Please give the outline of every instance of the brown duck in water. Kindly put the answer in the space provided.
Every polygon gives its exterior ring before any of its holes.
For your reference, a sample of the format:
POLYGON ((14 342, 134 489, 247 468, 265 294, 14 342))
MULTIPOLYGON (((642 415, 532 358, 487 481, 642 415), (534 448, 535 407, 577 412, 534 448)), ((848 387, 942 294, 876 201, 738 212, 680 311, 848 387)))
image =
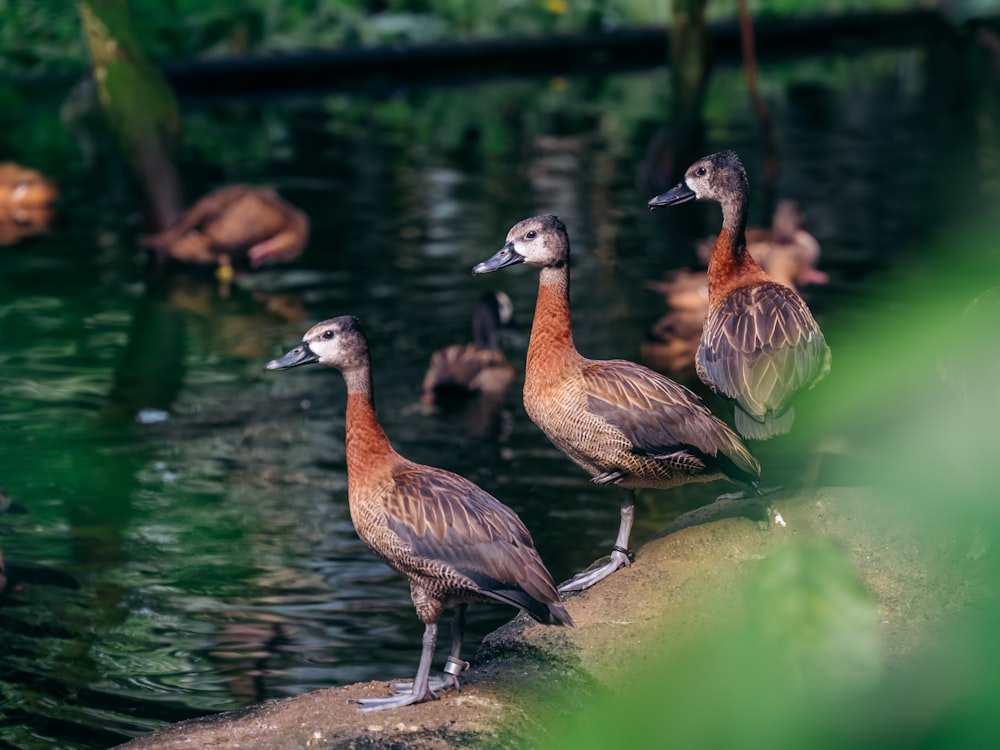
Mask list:
POLYGON ((480 394, 503 395, 517 375, 499 346, 499 328, 509 323, 512 317, 513 306, 509 296, 502 292, 485 291, 482 295, 473 316, 473 343, 450 345, 433 353, 422 383, 422 400, 429 404, 480 394))
POLYGON ((650 208, 674 205, 696 199, 717 201, 722 207, 723 223, 712 252, 708 272, 709 310, 696 357, 696 371, 701 381, 734 403, 736 429, 747 438, 764 439, 790 431, 794 418, 793 398, 800 390, 811 387, 829 372, 831 355, 821 331, 799 293, 769 277, 748 251, 746 227, 749 198, 747 174, 736 153, 724 150, 698 160, 687 171, 681 184, 647 202, 650 208))
POLYGON ((510 230, 502 250, 473 269, 474 274, 488 273, 520 262, 540 269, 540 280, 525 369, 524 405, 528 415, 559 449, 588 473, 596 484, 616 484, 624 489, 618 535, 608 563, 583 572, 560 586, 561 591, 583 590, 629 564, 628 545, 634 517, 634 490, 638 488, 667 488, 690 482, 705 482, 726 477, 756 486, 761 469, 737 435, 707 409, 696 394, 651 369, 626 360, 590 360, 579 354, 573 342, 569 298, 569 267, 570 247, 566 229, 558 218, 549 214, 523 220, 510 230))
POLYGON ((170 258, 185 263, 218 264, 223 276, 230 275, 234 259, 245 257, 249 266, 255 268, 269 262, 289 262, 302 253, 308 240, 310 225, 306 214, 285 201, 273 190, 246 185, 232 185, 208 194, 187 211, 175 225, 157 234, 143 239, 143 243, 163 258, 170 258))
POLYGON ((349 504, 352 520, 360 538, 376 555, 409 580, 413 602, 425 628, 420 663, 413 684, 387 698, 354 700, 365 710, 391 708, 429 700, 441 689, 458 685, 457 675, 469 665, 460 659, 467 603, 492 600, 521 608, 542 624, 573 624, 560 602, 553 580, 536 552, 530 534, 514 512, 473 483, 448 471, 411 462, 393 450, 376 416, 373 401, 371 369, 367 341, 356 317, 344 315, 315 325, 304 336, 301 345, 266 365, 267 370, 280 370, 318 362, 340 370, 347 385, 346 439, 349 504), (429 675, 437 638, 437 623, 445 607, 455 607, 451 648, 442 679, 430 680, 429 675))
POLYGON ((54 217, 53 203, 58 196, 58 191, 54 183, 46 178, 38 171, 10 162, 0 163, 0 245, 13 244, 25 238, 46 232, 54 217))

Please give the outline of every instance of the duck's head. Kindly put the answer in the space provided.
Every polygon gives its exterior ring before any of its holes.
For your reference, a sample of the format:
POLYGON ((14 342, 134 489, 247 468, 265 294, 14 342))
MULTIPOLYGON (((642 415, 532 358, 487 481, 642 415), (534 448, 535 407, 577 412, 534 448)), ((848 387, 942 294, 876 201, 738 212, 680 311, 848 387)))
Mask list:
POLYGON ((567 231, 561 220, 553 215, 542 215, 523 220, 512 227, 508 232, 504 246, 493 256, 475 266, 472 271, 473 275, 479 275, 520 263, 536 267, 549 267, 566 265, 569 254, 569 245, 567 231))
POLYGON ((302 343, 281 357, 266 363, 265 370, 283 370, 302 365, 318 363, 343 371, 366 365, 367 359, 367 341, 357 316, 346 315, 326 320, 313 326, 303 336, 302 343))
POLYGON ((772 230, 780 237, 794 240, 796 233, 806 227, 805 217, 795 200, 785 199, 778 202, 773 215, 772 224, 772 230))
POLYGON ((748 181, 746 172, 737 154, 729 149, 703 157, 692 164, 679 184, 667 191, 650 199, 648 205, 650 209, 680 204, 693 200, 724 202, 729 198, 738 196, 744 198, 748 192, 748 181))
POLYGON ((499 290, 483 292, 477 306, 476 315, 488 315, 492 324, 497 327, 510 325, 513 320, 513 302, 507 293, 499 290))

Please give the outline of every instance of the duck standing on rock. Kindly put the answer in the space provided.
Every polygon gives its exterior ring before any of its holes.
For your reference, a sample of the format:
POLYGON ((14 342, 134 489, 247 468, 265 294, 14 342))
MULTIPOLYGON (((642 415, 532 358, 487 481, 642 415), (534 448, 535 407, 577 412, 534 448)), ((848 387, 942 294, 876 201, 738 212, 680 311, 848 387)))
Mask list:
POLYGON ((308 241, 310 225, 307 215, 284 200, 273 190, 247 185, 230 185, 204 196, 171 227, 155 235, 143 238, 143 244, 156 252, 161 260, 168 258, 185 263, 218 265, 218 277, 225 283, 232 278, 234 261, 245 256, 248 265, 254 269, 268 262, 288 263, 302 253, 308 241))
POLYGON ((728 149, 699 159, 686 172, 682 183, 648 201, 649 208, 674 205, 697 199, 720 203, 724 219, 709 262, 708 275, 709 310, 696 356, 696 370, 700 379, 713 390, 734 403, 735 428, 745 437, 760 440, 788 432, 794 421, 793 399, 799 391, 813 386, 829 372, 831 355, 821 330, 799 293, 769 277, 748 252, 746 233, 749 199, 748 176, 736 153, 728 149))
POLYGON ((560 586, 560 592, 586 589, 629 563, 628 544, 634 517, 635 488, 667 488, 690 482, 705 482, 726 477, 756 487, 761 468, 739 437, 709 411, 695 393, 647 367, 625 360, 590 360, 579 354, 573 342, 569 298, 569 241, 565 225, 554 215, 544 215, 522 220, 508 232, 505 245, 492 257, 474 267, 473 274, 482 274, 520 263, 540 268, 540 280, 525 369, 524 406, 530 418, 564 454, 590 474, 596 484, 616 484, 624 489, 618 535, 608 562, 579 574, 560 586))
POLYGON ((528 530, 514 512, 469 480, 443 469, 417 464, 402 457, 392 448, 375 414, 368 344, 357 317, 347 315, 320 322, 305 333, 301 345, 266 365, 266 370, 281 370, 317 362, 340 370, 347 385, 346 440, 349 505, 352 520, 359 536, 374 553, 409 581, 416 612, 425 625, 419 667, 412 685, 400 685, 400 691, 387 698, 355 699, 365 711, 392 708, 434 699, 438 690, 459 685, 457 676, 469 665, 461 659, 465 609, 470 601, 495 601, 519 607, 540 623, 572 625, 572 620, 560 602, 554 581, 539 557, 528 530), (442 679, 429 679, 437 638, 437 623, 445 607, 455 607, 451 648, 442 679))
MULTIPOLYGON (((695 372, 695 361, 709 307, 707 271, 679 269, 671 272, 667 279, 648 282, 646 287, 664 295, 668 310, 653 325, 642 343, 642 358, 645 363, 661 371, 687 374, 695 372)), ((805 219, 796 201, 786 199, 779 202, 770 228, 750 228, 746 232, 748 250, 752 257, 772 279, 797 291, 800 285, 825 284, 829 279, 828 275, 816 268, 820 255, 820 246, 816 238, 805 229, 805 219)), ((697 257, 707 266, 718 237, 714 235, 697 242, 697 257)))

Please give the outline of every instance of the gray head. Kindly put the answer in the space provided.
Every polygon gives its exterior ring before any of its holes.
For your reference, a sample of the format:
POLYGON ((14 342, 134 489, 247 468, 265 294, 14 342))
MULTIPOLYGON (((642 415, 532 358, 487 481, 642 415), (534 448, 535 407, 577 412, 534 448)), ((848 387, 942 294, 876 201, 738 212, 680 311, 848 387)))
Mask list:
POLYGON ((514 225, 508 232, 504 246, 493 256, 475 266, 472 271, 474 276, 498 270, 508 266, 520 263, 536 267, 554 267, 563 266, 568 262, 569 250, 569 241, 565 226, 558 217, 550 214, 528 218, 514 225))
POLYGON ((267 363, 265 370, 283 370, 306 364, 319 363, 344 371, 368 365, 368 347, 366 338, 357 316, 345 315, 318 323, 308 330, 303 337, 301 344, 281 357, 267 363))
POLYGON ((731 201, 745 204, 748 194, 748 181, 746 172, 737 154, 731 150, 725 150, 701 158, 689 167, 680 183, 666 192, 652 198, 647 202, 650 208, 675 205, 697 199, 703 201, 715 201, 725 205, 731 201))
POLYGON ((513 317, 513 303, 509 296, 504 291, 483 291, 473 317, 473 342, 478 348, 488 350, 499 350, 498 328, 511 324, 513 317))
POLYGON ((775 233, 784 239, 792 240, 798 231, 804 229, 806 225, 805 217, 795 200, 783 199, 777 204, 772 221, 772 228, 775 233))

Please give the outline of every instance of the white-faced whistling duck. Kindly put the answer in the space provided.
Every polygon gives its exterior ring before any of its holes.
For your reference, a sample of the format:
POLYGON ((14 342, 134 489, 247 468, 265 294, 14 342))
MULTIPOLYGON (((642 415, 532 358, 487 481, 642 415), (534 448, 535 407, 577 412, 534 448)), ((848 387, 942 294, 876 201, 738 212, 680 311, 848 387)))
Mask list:
MULTIPOLYGON (((671 272, 666 279, 647 282, 647 287, 664 295, 668 310, 653 325, 642 343, 642 361, 658 370, 675 373, 694 373, 696 356, 709 308, 707 272, 678 269, 671 272)), ((820 255, 820 244, 804 227, 804 216, 795 201, 785 199, 779 202, 775 211, 771 228, 751 228, 746 231, 747 247, 752 257, 772 279, 797 291, 803 285, 828 283, 828 275, 816 268, 820 255)), ((697 242, 697 256, 707 267, 718 235, 713 235, 697 242)))
POLYGON ((499 344, 499 328, 512 320, 513 304, 505 292, 484 291, 473 315, 473 343, 450 345, 433 353, 422 383, 422 400, 428 404, 482 394, 503 394, 517 376, 514 369, 507 360, 499 344))
POLYGON ((245 257, 247 264, 255 268, 269 262, 289 262, 302 253, 308 241, 311 224, 306 214, 283 199, 273 190, 243 184, 224 187, 203 197, 182 216, 175 225, 155 235, 143 238, 143 243, 164 258, 168 257, 180 262, 199 264, 218 264, 220 271, 231 268, 235 259, 245 257))
POLYGON ((735 404, 735 427, 745 438, 764 439, 790 431, 794 418, 793 398, 800 390, 811 387, 829 371, 831 356, 823 335, 804 301, 795 291, 769 277, 747 251, 746 228, 749 199, 747 174, 736 153, 726 150, 699 159, 686 172, 682 183, 647 202, 650 208, 674 205, 696 199, 720 203, 724 219, 709 262, 709 310, 696 358, 696 370, 701 381, 735 404))
POLYGON ((347 385, 346 440, 349 508, 357 534, 374 553, 409 581, 416 612, 425 625, 419 666, 413 683, 388 698, 354 699, 365 711, 391 708, 430 700, 438 690, 458 685, 457 675, 469 665, 460 659, 466 606, 471 601, 495 601, 521 608, 540 623, 572 625, 572 620, 561 604, 553 581, 535 549, 528 530, 514 512, 473 483, 454 473, 408 461, 392 448, 378 420, 374 408, 368 343, 356 316, 342 316, 319 323, 306 332, 300 345, 265 366, 269 370, 280 370, 318 362, 340 370, 347 385), (445 607, 455 607, 451 648, 442 679, 429 679, 436 644, 438 620, 445 607))
POLYGON ((624 489, 618 535, 608 563, 579 574, 560 586, 561 591, 583 590, 629 564, 628 545, 634 514, 635 488, 667 488, 689 482, 702 482, 726 477, 756 486, 761 468, 737 435, 711 413, 694 392, 643 366, 626 360, 589 360, 579 354, 573 342, 569 301, 569 240, 563 223, 556 216, 546 215, 523 220, 510 230, 500 251, 474 268, 473 274, 482 274, 520 263, 540 268, 540 280, 525 369, 524 406, 529 416, 550 440, 598 484, 616 484, 624 489))

